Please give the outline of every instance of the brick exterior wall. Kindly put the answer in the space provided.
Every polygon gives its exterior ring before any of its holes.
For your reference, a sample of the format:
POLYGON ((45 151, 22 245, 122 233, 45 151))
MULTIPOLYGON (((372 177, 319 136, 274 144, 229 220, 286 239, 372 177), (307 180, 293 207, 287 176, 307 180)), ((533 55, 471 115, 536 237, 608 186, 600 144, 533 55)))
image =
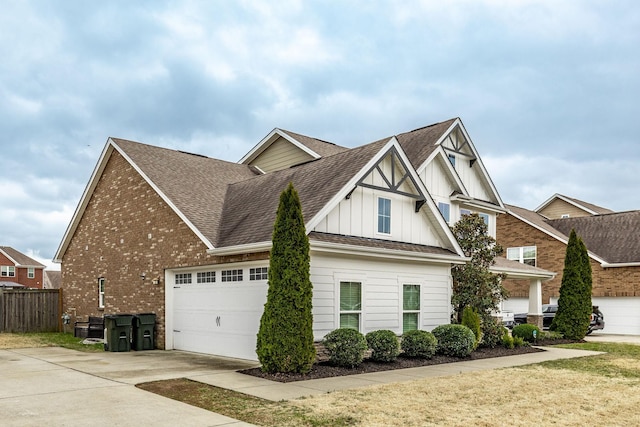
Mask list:
POLYGON ((63 257, 61 266, 64 310, 74 317, 70 321, 85 320, 90 316, 124 313, 156 313, 156 347, 164 349, 165 329, 165 295, 164 270, 170 268, 218 264, 229 262, 263 259, 268 259, 268 253, 223 257, 207 255, 206 246, 118 152, 114 151, 109 159, 76 230, 63 257), (99 308, 98 280, 101 276, 105 279, 105 308, 99 308), (161 278, 157 285, 152 284, 153 278, 161 278), (139 276, 144 272, 146 276, 145 281, 139 276))
POLYGON ((0 277, 0 281, 3 281, 17 283, 33 289, 43 289, 43 268, 34 268, 34 278, 28 278, 28 268, 15 266, 13 261, 12 261, 2 254, 0 252, 0 266, 14 266, 15 268, 15 276, 13 277, 4 276, 0 277))
MULTIPOLYGON (((537 246, 537 267, 558 273, 555 278, 542 283, 542 303, 549 303, 549 297, 558 298, 562 277, 566 248, 565 244, 509 214, 500 214, 497 220, 497 242, 506 249, 510 247, 531 246, 537 246)), ((599 263, 591 259, 592 275, 593 280, 592 297, 611 297, 640 296, 640 267, 628 267, 602 268, 599 263)), ((509 292, 511 297, 528 297, 529 280, 506 280, 504 286, 509 292)))

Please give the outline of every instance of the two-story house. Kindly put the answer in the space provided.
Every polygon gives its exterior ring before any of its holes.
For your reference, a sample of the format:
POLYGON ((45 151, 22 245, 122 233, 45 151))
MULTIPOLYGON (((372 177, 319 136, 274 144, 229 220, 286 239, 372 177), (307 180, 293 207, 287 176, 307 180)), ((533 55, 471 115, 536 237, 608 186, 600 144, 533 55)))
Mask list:
MULTIPOLYGON (((568 237, 572 228, 581 237, 588 249, 593 276, 592 303, 598 306, 605 316, 605 328, 601 333, 616 334, 640 334, 640 211, 614 212, 596 205, 562 195, 556 194, 533 211, 515 206, 507 206, 508 213, 498 217, 497 241, 506 248, 508 258, 559 273, 555 278, 544 283, 541 300, 546 303, 557 303, 568 237)), ((529 294, 528 284, 508 279, 504 285, 510 292, 511 298, 505 302, 506 308, 526 313, 529 294)))
POLYGON ((43 288, 43 273, 45 266, 37 261, 9 246, 0 246, 0 287, 9 288, 16 288, 21 287, 39 289, 43 288))
MULTIPOLYGON (((467 212, 479 212, 486 220, 491 234, 495 234, 496 214, 506 210, 459 118, 352 148, 274 128, 238 164, 115 138, 109 138, 54 259, 61 263, 65 310, 79 317, 115 313, 155 312, 158 318, 158 347, 255 359, 255 340, 266 296, 271 236, 280 194, 291 181, 300 195, 310 246, 313 297, 314 335, 317 340, 338 327, 352 327, 364 332, 388 328, 399 334, 412 329, 428 330, 451 321, 451 266, 467 261, 448 226, 467 212)), ((502 258, 495 268, 518 278, 526 278, 536 288, 553 273, 502 258)))

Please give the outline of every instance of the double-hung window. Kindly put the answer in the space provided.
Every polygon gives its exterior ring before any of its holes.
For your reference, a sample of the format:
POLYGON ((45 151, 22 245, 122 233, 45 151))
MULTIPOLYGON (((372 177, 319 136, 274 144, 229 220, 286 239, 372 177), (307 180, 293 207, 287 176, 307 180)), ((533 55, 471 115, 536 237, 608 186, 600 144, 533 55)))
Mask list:
POLYGON ((340 282, 340 328, 350 328, 360 330, 360 319, 362 306, 361 301, 361 283, 357 282, 340 282))
POLYGON ((35 278, 35 268, 31 267, 29 267, 27 273, 27 278, 31 279, 35 278))
POLYGON ((380 197, 378 200, 378 233, 386 234, 390 234, 391 218, 391 201, 392 200, 380 197))
POLYGON ((442 202, 438 202, 438 207, 446 222, 449 223, 450 221, 450 204, 442 202))
POLYGON ((536 266, 537 249, 536 246, 526 246, 522 247, 508 248, 507 251, 507 259, 516 261, 533 266, 536 266))
POLYGON ((100 308, 104 308, 105 306, 105 278, 101 277, 102 278, 98 278, 98 307, 100 308))
POLYGON ((403 332, 419 329, 420 305, 420 285, 414 284, 403 284, 403 332))
POLYGON ((0 273, 2 277, 15 277, 15 266, 1 266, 0 269, 0 273))

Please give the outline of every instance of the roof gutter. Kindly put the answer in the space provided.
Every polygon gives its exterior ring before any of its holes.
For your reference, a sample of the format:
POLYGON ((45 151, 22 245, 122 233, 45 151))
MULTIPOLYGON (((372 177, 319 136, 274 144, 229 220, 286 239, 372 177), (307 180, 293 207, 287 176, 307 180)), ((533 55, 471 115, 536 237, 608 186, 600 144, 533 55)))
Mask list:
POLYGON ((247 253, 252 253, 270 251, 272 246, 272 241, 267 241, 265 242, 260 242, 226 247, 207 249, 206 253, 212 255, 220 256, 231 255, 235 255, 247 253))
POLYGON ((311 251, 350 255, 373 256, 380 258, 410 260, 421 260, 435 263, 456 264, 465 264, 471 258, 454 255, 446 255, 406 251, 383 248, 378 248, 355 245, 340 244, 310 240, 311 251))
POLYGON ((640 267, 640 262, 617 263, 608 263, 604 262, 600 264, 602 268, 612 268, 631 267, 640 267))

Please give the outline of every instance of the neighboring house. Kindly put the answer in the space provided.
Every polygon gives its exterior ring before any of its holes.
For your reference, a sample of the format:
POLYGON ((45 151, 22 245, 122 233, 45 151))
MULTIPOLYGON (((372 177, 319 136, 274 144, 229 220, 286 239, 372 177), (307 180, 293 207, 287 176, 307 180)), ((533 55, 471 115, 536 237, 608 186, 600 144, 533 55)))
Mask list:
MULTIPOLYGON (((454 119, 351 149, 277 128, 258 143, 238 164, 115 138, 109 138, 54 259, 61 263, 65 311, 79 317, 103 314, 153 312, 158 316, 158 347, 254 359, 256 337, 267 291, 267 276, 272 230, 280 194, 291 181, 300 195, 310 246, 315 340, 338 327, 352 327, 364 332, 388 328, 399 334, 412 329, 430 330, 451 320, 451 265, 467 262, 449 227, 465 213, 478 212, 486 219, 491 235, 495 235, 496 214, 506 210, 460 120, 454 119)), ((525 277, 539 284, 554 274, 505 259, 498 263, 514 277, 525 277)))
POLYGON ((4 282, 1 286, 5 288, 12 287, 23 287, 37 289, 43 288, 43 277, 44 265, 11 247, 5 246, 0 246, 0 282, 4 282))
POLYGON ((44 284, 43 289, 60 289, 62 280, 61 272, 53 270, 44 270, 44 284))
POLYGON ((573 198, 556 193, 533 211, 549 219, 571 218, 589 216, 611 213, 615 213, 612 210, 573 198))
MULTIPOLYGON (((615 212, 556 194, 551 204, 546 202, 536 212, 514 206, 507 206, 509 213, 499 216, 497 241, 506 248, 508 257, 541 268, 558 272, 555 278, 545 283, 541 296, 544 303, 553 303, 558 301, 568 237, 573 228, 587 246, 591 263, 593 279, 592 302, 600 307, 605 316, 605 329, 601 332, 615 334, 640 334, 640 211, 615 212), (550 210, 551 205, 560 206, 557 201, 572 201, 560 209, 550 210), (581 212, 571 210, 569 205, 579 205, 581 212), (556 219, 550 219, 539 212, 544 212, 556 219)), ((527 311, 526 302, 530 296, 526 284, 516 281, 506 281, 505 285, 512 297, 505 303, 506 307, 515 311, 527 311)))

